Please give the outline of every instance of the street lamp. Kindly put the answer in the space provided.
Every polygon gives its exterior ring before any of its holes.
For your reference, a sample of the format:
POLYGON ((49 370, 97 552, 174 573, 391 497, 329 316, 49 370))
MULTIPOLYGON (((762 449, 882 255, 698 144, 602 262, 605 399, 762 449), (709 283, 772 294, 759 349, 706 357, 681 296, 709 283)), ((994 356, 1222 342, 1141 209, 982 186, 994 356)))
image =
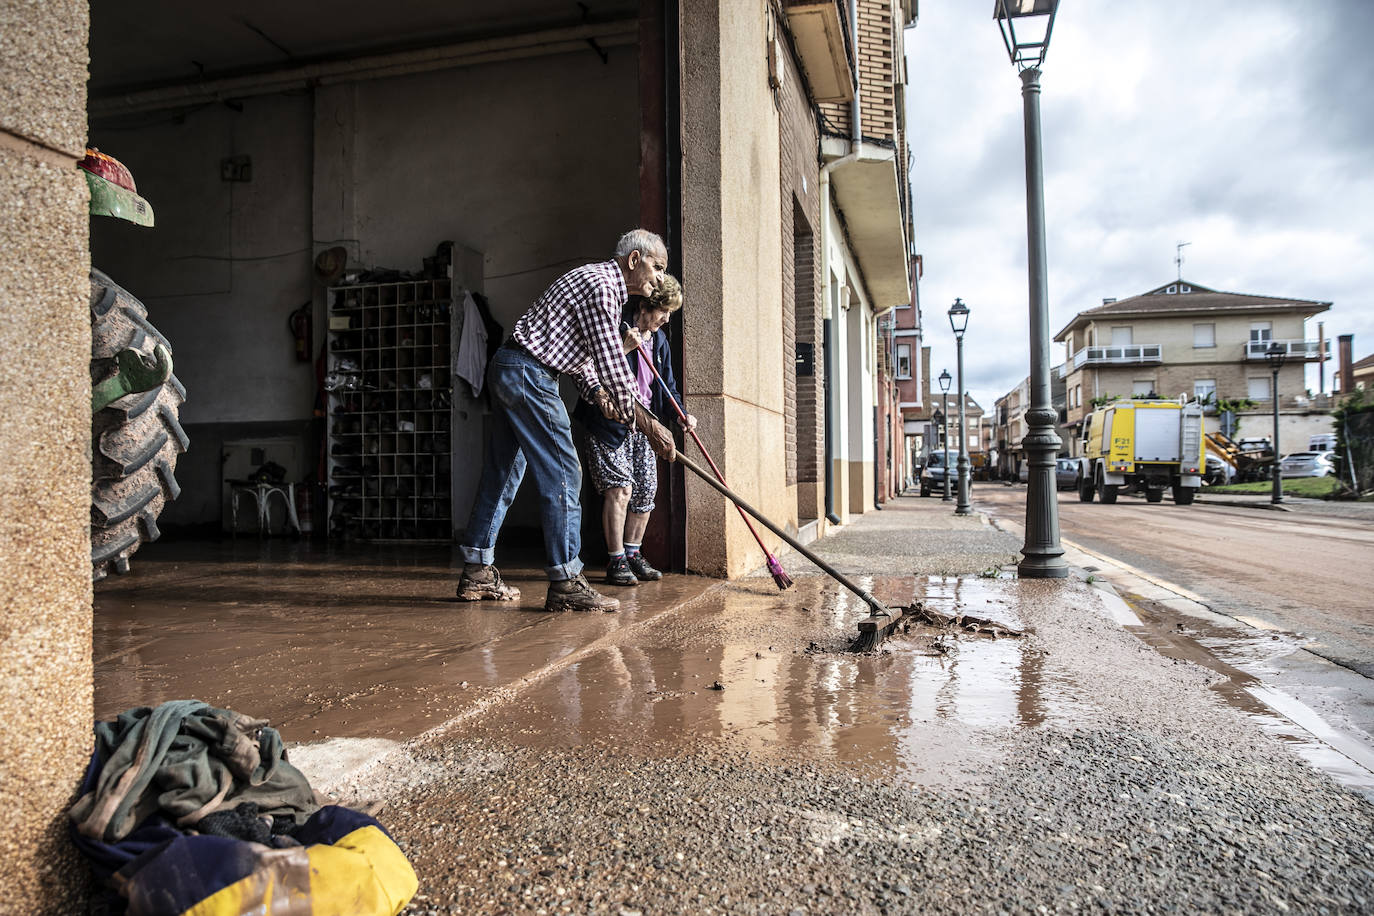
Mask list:
POLYGON ((942 501, 951 501, 948 456, 948 423, 947 394, 949 390, 952 378, 945 368, 938 379, 942 394, 942 403, 941 420, 943 428, 941 448, 941 462, 943 469, 943 494, 942 501))
POLYGON ((956 515, 968 515, 972 512, 969 500, 969 478, 970 464, 967 449, 967 438, 965 408, 965 388, 963 374, 962 342, 968 321, 969 308, 957 297, 948 312, 949 320, 956 338, 957 354, 957 394, 959 410, 959 425, 960 445, 958 461, 958 500, 955 511, 956 515))
POLYGON ((1063 578, 1069 574, 1060 542, 1054 459, 1063 443, 1054 427, 1058 417, 1051 404, 1046 249, 1040 114, 1040 67, 1047 53, 1057 8, 1057 0, 995 0, 994 14, 1011 60, 1020 72, 1023 99, 1028 245, 1030 367, 1029 376, 1030 402, 1025 417, 1028 430, 1022 441, 1029 465, 1025 536, 1018 572, 1022 578, 1063 578))
POLYGON ((1277 342, 1272 342, 1264 353, 1272 372, 1271 394, 1273 415, 1273 455, 1271 504, 1279 504, 1283 502, 1280 461, 1279 400, 1278 379, 1280 370, 1286 360, 1287 352, 1284 346, 1277 342))

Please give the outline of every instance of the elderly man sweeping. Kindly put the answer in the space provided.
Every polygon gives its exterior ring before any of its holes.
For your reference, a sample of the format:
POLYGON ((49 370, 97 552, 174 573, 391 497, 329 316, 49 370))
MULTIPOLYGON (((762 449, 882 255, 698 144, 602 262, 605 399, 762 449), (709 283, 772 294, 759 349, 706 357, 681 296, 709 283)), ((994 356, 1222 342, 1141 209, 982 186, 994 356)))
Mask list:
POLYGON ((494 564, 494 543, 528 466, 537 487, 550 584, 545 602, 546 611, 616 611, 620 601, 599 594, 587 583, 580 558, 581 472, 567 411, 557 389, 560 374, 570 375, 583 396, 608 418, 633 424, 647 435, 657 455, 671 461, 674 449, 672 435, 641 408, 636 413, 638 382, 629 370, 624 353, 643 339, 636 329, 620 334, 621 312, 631 293, 650 297, 662 281, 667 265, 666 247, 659 236, 639 228, 624 235, 617 244, 613 259, 576 268, 555 281, 517 321, 510 339, 493 356, 486 374, 493 407, 480 483, 461 546, 465 565, 456 591, 460 600, 518 600, 520 591, 504 583, 494 564))

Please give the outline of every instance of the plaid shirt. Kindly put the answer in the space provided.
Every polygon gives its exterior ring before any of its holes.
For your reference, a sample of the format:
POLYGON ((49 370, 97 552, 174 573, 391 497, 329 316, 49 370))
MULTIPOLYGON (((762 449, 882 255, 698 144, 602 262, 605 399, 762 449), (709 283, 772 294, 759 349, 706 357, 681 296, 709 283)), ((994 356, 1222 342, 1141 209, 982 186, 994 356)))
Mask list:
POLYGON ((628 298, 624 278, 617 263, 612 260, 583 266, 564 274, 550 286, 516 323, 511 335, 533 355, 550 368, 572 376, 584 398, 591 402, 595 389, 604 386, 625 417, 632 417, 638 384, 625 359, 620 331, 621 311, 628 298))

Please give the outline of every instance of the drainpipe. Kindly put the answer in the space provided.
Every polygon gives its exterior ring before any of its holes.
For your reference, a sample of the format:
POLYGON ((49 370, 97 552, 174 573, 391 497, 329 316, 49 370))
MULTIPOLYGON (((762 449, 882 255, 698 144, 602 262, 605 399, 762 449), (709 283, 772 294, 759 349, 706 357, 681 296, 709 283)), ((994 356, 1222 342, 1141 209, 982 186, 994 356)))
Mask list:
MULTIPOLYGON (((827 310, 838 309, 839 303, 829 303, 830 275, 830 175, 836 168, 857 160, 861 146, 861 105, 857 62, 858 54, 857 0, 850 0, 849 8, 850 16, 851 44, 855 58, 854 74, 855 92, 851 112, 851 140, 849 152, 843 157, 822 165, 819 171, 819 192, 821 201, 822 253, 822 274, 827 310)), ((832 353, 833 337, 831 330, 832 319, 840 319, 838 313, 823 319, 825 434, 825 500, 826 518, 833 524, 841 523, 834 505, 833 463, 835 458, 833 371, 838 361, 832 353)))

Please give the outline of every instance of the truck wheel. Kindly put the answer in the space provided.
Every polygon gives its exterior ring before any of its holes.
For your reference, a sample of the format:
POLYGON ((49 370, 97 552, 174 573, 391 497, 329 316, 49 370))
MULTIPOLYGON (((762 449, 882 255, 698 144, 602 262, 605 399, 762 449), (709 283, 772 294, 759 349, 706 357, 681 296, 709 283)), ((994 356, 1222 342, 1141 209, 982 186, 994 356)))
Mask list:
POLYGON ((1145 494, 1147 502, 1152 503, 1158 503, 1162 502, 1164 492, 1162 488, 1152 487, 1147 487, 1145 494))
POLYGON ((1194 498, 1196 494, 1196 488, 1177 485, 1172 486, 1173 499, 1176 505, 1190 505, 1194 502, 1194 498))
MULTIPOLYGON (((91 436, 92 470, 91 555, 93 580, 103 579, 110 571, 127 572, 131 555, 143 544, 160 536, 156 520, 165 504, 181 493, 173 473, 179 455, 189 443, 179 421, 179 405, 185 400, 185 390, 174 373, 162 385, 149 391, 127 395, 93 415, 91 436)), ((149 355, 158 342, 171 349, 166 339, 149 323, 144 305, 98 270, 90 271, 92 332, 91 379, 93 385, 117 374, 115 355, 128 348, 149 355)))
POLYGON ((1119 486, 1115 485, 1109 485, 1105 483, 1105 476, 1099 467, 1097 482, 1097 487, 1100 500, 1103 504, 1114 504, 1117 500, 1119 486))
POLYGON ((1076 484, 1079 498, 1081 502, 1090 503, 1094 500, 1095 490, 1091 482, 1083 478, 1081 473, 1076 484))

